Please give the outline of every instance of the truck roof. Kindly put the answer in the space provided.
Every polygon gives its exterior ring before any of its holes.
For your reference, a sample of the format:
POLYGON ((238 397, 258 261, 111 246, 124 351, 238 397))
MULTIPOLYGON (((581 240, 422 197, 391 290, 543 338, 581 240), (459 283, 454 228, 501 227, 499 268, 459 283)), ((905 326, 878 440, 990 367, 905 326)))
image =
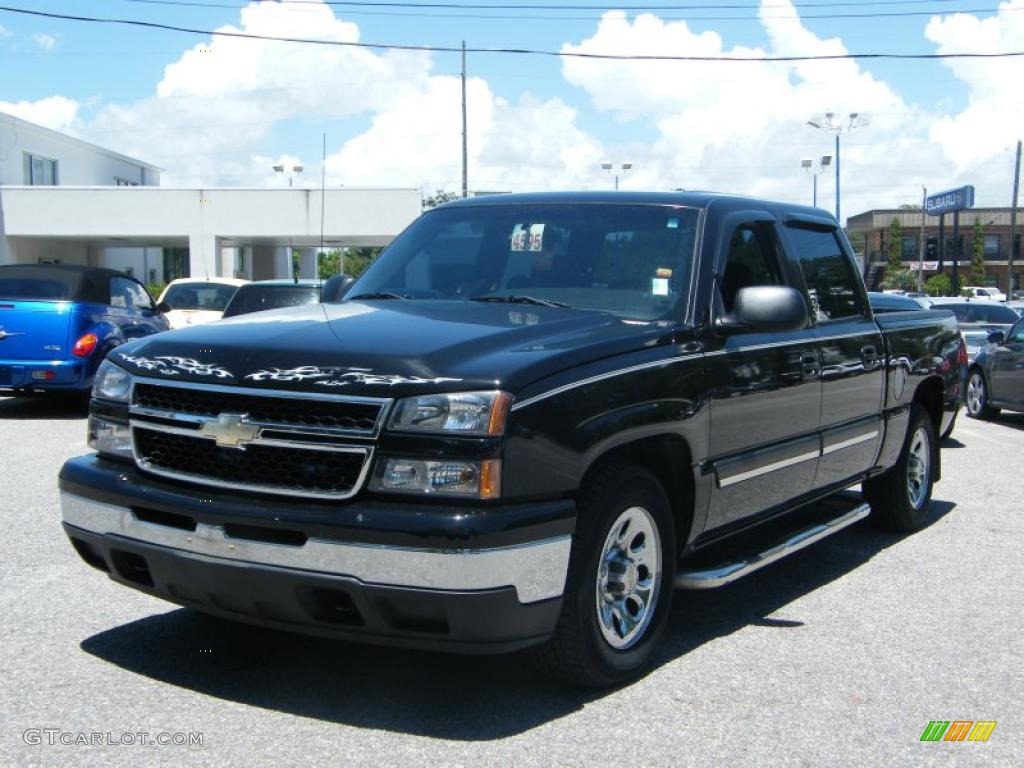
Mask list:
POLYGON ((660 192, 651 191, 570 191, 496 194, 465 198, 446 203, 438 208, 467 207, 493 205, 580 203, 599 203, 681 205, 697 208, 706 208, 713 202, 721 202, 737 209, 752 202, 771 208, 801 213, 818 218, 826 218, 834 221, 832 214, 823 209, 780 201, 770 201, 743 195, 704 191, 660 192))

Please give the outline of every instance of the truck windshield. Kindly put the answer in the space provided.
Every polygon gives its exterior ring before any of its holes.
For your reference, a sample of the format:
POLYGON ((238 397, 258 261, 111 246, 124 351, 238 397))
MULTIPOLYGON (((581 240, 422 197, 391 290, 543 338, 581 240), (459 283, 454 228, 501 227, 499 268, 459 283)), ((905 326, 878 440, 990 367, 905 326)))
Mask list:
POLYGON ((688 284, 696 239, 697 209, 670 206, 591 203, 493 204, 439 209, 425 214, 394 242, 353 286, 348 295, 355 299, 389 296, 408 299, 512 301, 606 311, 621 317, 650 321, 672 317, 688 284))

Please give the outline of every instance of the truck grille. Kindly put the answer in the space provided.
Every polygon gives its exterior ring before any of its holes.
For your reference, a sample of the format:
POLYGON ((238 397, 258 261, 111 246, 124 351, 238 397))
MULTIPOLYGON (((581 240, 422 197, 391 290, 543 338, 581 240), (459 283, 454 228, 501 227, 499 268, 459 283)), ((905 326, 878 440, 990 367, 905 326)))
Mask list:
POLYGON ((134 388, 132 404, 136 410, 142 409, 155 415, 167 415, 173 418, 190 417, 217 417, 221 412, 244 413, 254 423, 278 426, 308 427, 348 434, 371 436, 376 432, 383 405, 380 401, 317 399, 312 397, 282 396, 137 383, 134 388))
POLYGON ((179 479, 189 479, 220 486, 310 496, 342 498, 351 494, 359 482, 369 449, 356 448, 338 449, 332 446, 325 448, 286 447, 276 444, 252 443, 243 449, 219 447, 213 440, 197 435, 191 436, 134 423, 132 430, 137 462, 143 469, 179 479))
POLYGON ((369 469, 373 451, 372 438, 376 437, 389 400, 196 385, 135 382, 130 399, 130 424, 136 464, 141 470, 180 481, 253 492, 325 499, 346 499, 359 492, 369 469))

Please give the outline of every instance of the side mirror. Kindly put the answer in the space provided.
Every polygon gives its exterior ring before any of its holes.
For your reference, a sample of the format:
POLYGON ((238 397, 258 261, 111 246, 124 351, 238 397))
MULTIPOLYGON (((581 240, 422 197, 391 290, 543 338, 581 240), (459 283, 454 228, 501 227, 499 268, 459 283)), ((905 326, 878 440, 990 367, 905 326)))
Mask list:
POLYGON ((159 314, 164 314, 168 312, 172 311, 170 306, 164 301, 155 304, 154 311, 159 314))
POLYGON ((807 305, 803 296, 797 289, 781 286, 753 286, 742 288, 737 292, 732 313, 720 318, 716 321, 716 331, 727 334, 749 332, 780 332, 798 330, 805 327, 808 321, 807 305))
POLYGON ((355 278, 344 274, 340 274, 331 277, 323 283, 321 290, 321 303, 337 303, 341 301, 355 282, 355 278))
POLYGON ((987 339, 988 343, 993 344, 999 344, 1003 343, 1005 339, 1005 335, 1003 331, 994 331, 989 333, 987 339))

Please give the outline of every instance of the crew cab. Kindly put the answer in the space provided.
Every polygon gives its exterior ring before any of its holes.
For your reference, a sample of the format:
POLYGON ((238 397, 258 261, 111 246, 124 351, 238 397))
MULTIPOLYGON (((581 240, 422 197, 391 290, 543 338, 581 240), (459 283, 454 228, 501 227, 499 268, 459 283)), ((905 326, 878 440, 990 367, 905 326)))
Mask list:
POLYGON ((391 244, 339 302, 259 313, 145 339, 116 349, 97 377, 88 428, 93 454, 67 461, 59 475, 64 529, 81 558, 126 586, 229 619, 331 637, 457 651, 495 653, 527 648, 540 669, 589 687, 619 684, 644 672, 666 624, 675 589, 719 587, 866 517, 891 530, 912 531, 924 525, 941 462, 936 436, 950 423, 960 399, 956 318, 944 311, 897 312, 874 318, 849 244, 833 218, 817 209, 713 193, 560 193, 460 200, 425 213, 391 244))

